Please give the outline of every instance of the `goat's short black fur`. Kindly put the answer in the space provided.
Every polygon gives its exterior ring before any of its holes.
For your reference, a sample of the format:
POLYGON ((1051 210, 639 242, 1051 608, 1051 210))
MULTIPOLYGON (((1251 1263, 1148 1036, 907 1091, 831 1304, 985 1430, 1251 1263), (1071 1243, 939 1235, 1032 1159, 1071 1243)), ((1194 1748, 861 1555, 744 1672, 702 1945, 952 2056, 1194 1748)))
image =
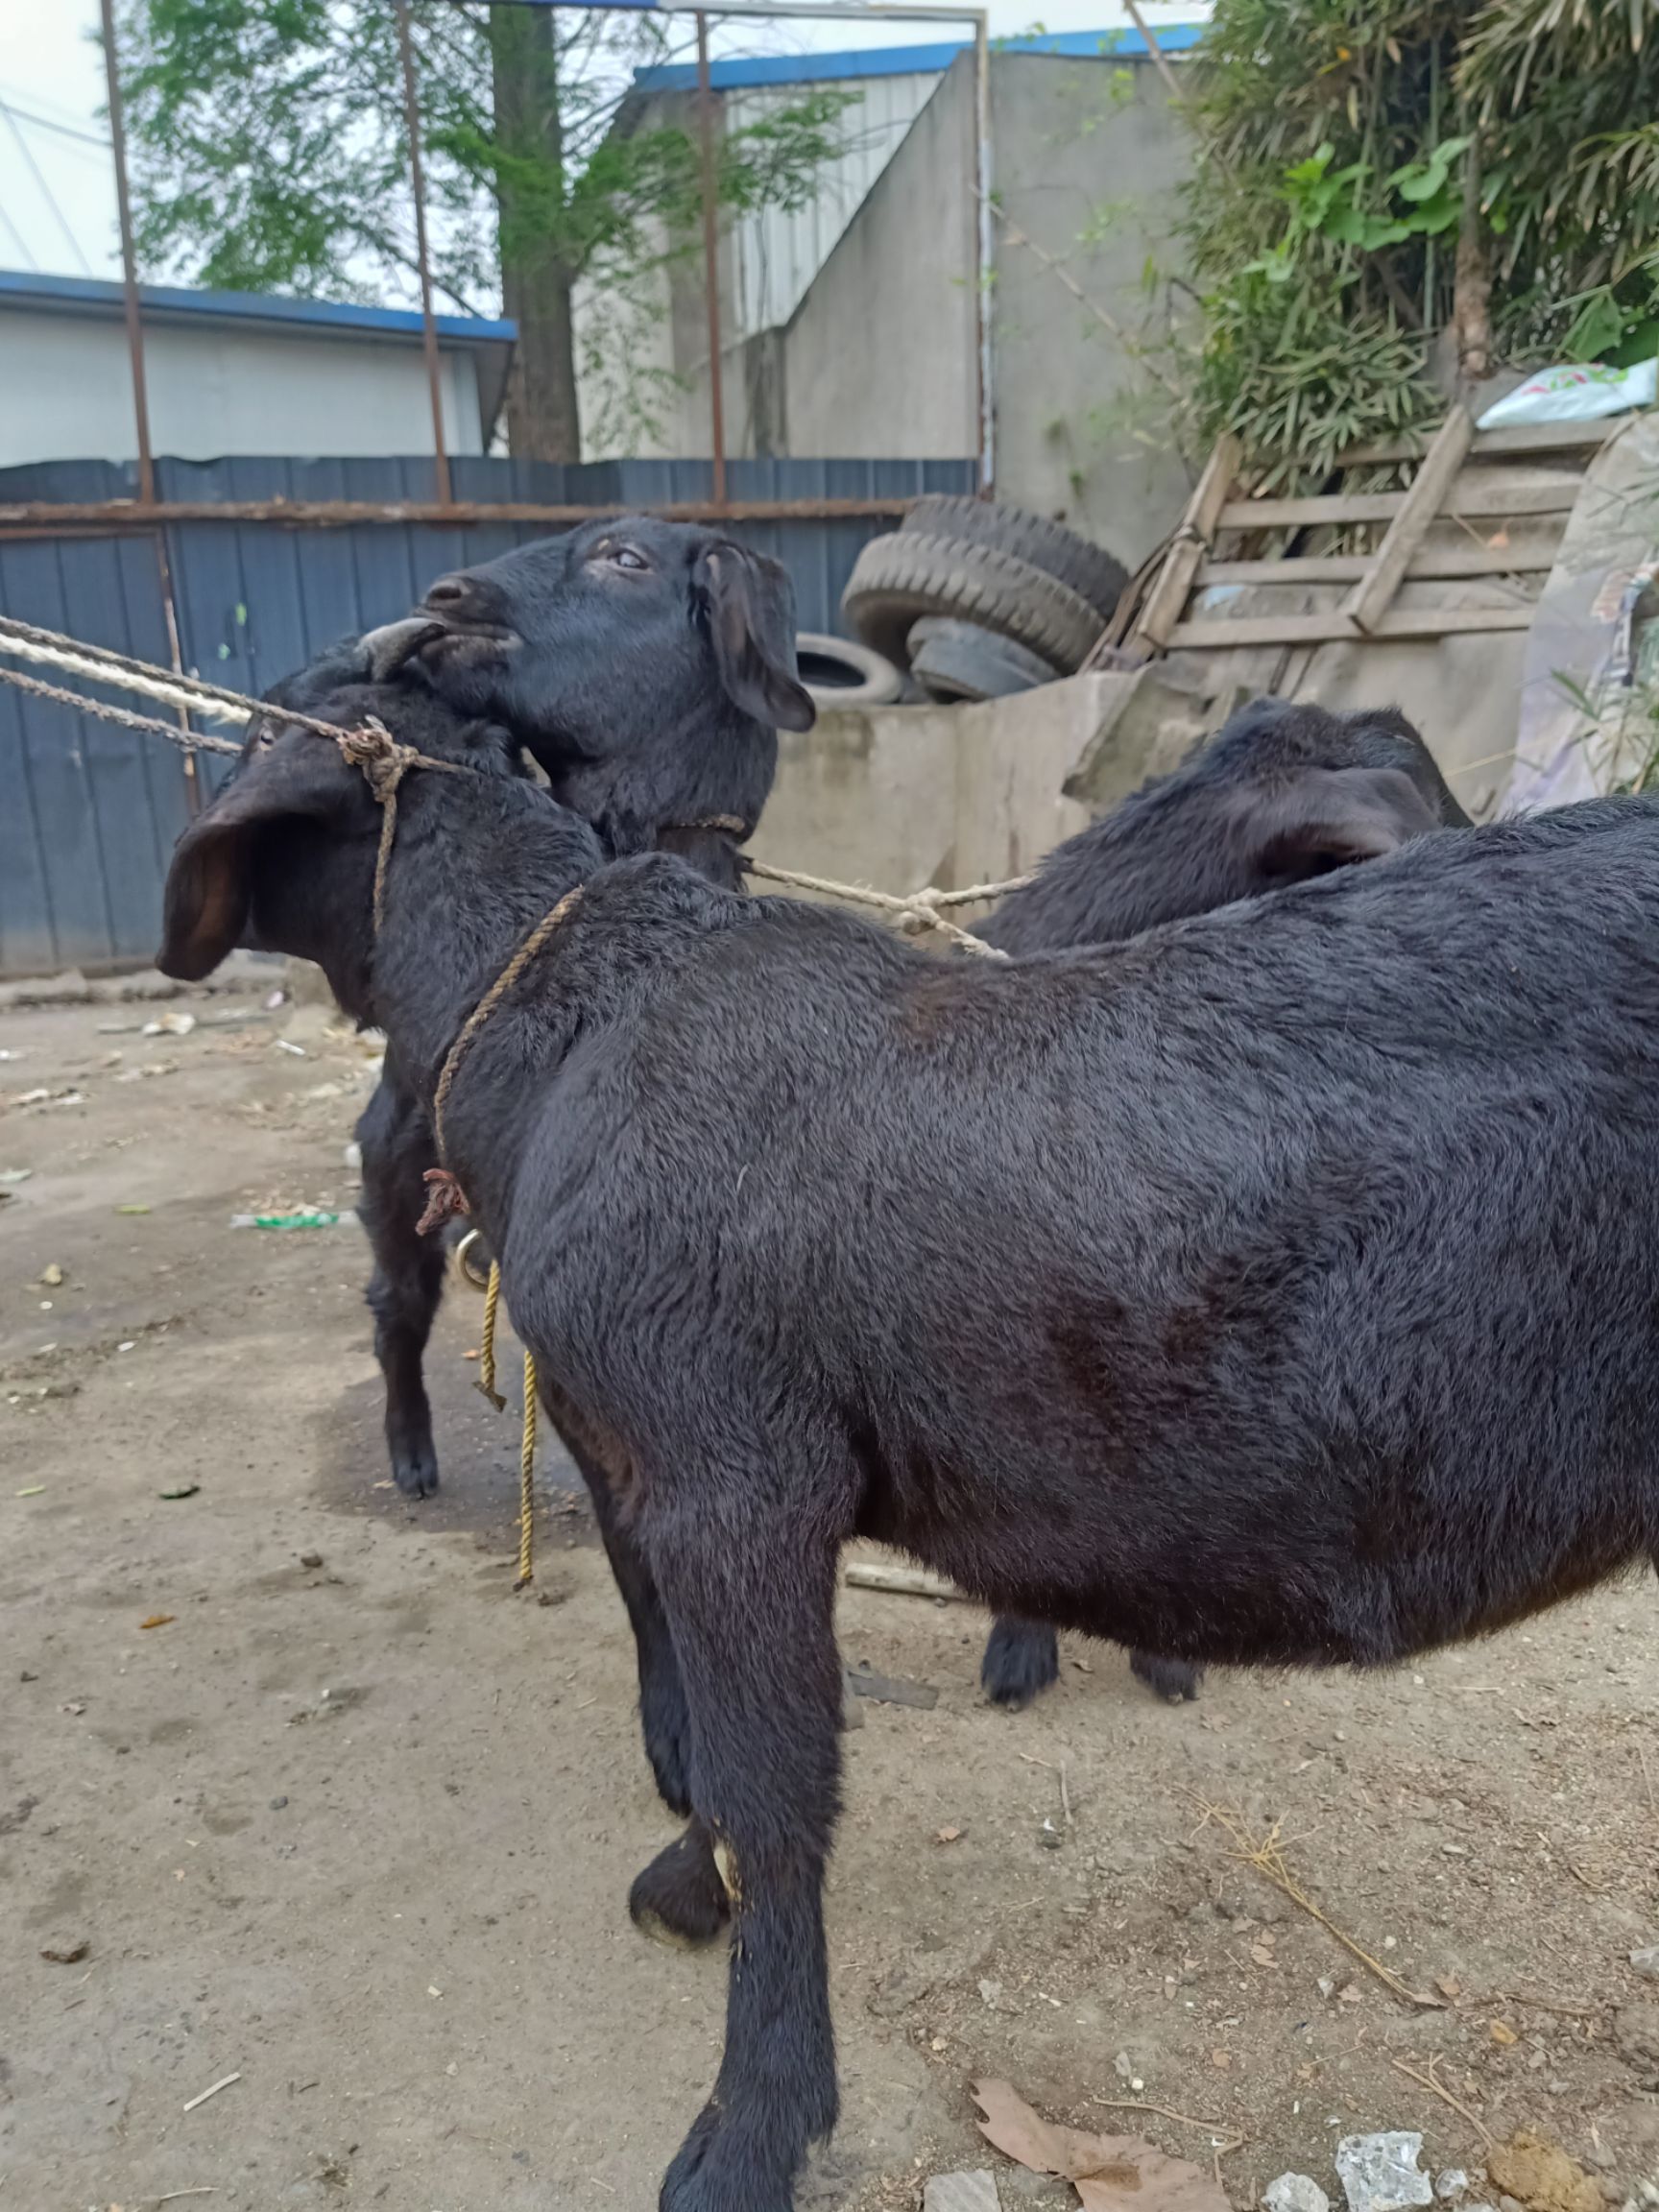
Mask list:
MULTIPOLYGON (((792 591, 785 571, 709 529, 626 517, 526 545, 493 562, 437 579, 419 613, 331 651, 274 690, 271 699, 305 711, 341 682, 390 681, 506 727, 541 763, 557 797, 593 823, 610 852, 677 850, 719 882, 738 883, 738 832, 757 819, 776 769, 777 727, 809 727, 813 708, 794 676, 792 591)), ((358 1125, 364 1218, 375 1264, 368 1295, 386 1390, 386 1434, 394 1479, 404 1495, 421 1498, 438 1489, 439 1468, 422 1359, 444 1286, 443 1258, 415 1236, 434 1144, 425 1114, 389 1053, 383 1079, 358 1125)))
POLYGON ((379 817, 362 780, 328 744, 289 728, 184 832, 168 877, 162 968, 198 979, 238 941, 320 960, 344 1006, 382 1025, 422 1101, 461 1023, 526 930, 577 883, 585 889, 533 968, 480 1032, 447 1111, 453 1163, 500 1256, 513 1325, 537 1357, 548 1411, 606 1493, 681 1662, 689 1802, 723 1855, 735 1928, 725 2054, 713 2094, 664 2178, 662 2212, 785 2212, 806 2145, 834 2123, 836 2093, 821 1899, 837 1802, 841 1680, 832 1630, 839 1548, 856 1534, 898 1545, 995 1607, 1201 1664, 1377 1665, 1507 1624, 1659 1553, 1659 803, 1633 798, 1417 840, 1383 860, 1098 949, 1002 964, 939 960, 835 910, 726 893, 663 854, 605 865, 592 829, 517 777, 497 733, 473 728, 450 743, 479 773, 407 779, 380 942, 370 920, 379 817))
MULTIPOLYGON (((1197 914, 1391 852, 1411 835, 1468 823, 1417 730, 1397 710, 1333 711, 1263 697, 1236 711, 1220 733, 1201 742, 1174 773, 1153 780, 1047 856, 1029 884, 1008 896, 979 929, 983 938, 1013 955, 1122 941, 1157 924, 1197 914)), ((1002 1619, 995 1623, 980 1666, 987 1696, 1009 1710, 1021 1710, 1059 1677, 1058 1639, 1047 1623, 1002 1619)), ((1201 1668, 1138 1651, 1131 1654, 1132 1671, 1156 1695, 1173 1703, 1196 1698, 1201 1668)))

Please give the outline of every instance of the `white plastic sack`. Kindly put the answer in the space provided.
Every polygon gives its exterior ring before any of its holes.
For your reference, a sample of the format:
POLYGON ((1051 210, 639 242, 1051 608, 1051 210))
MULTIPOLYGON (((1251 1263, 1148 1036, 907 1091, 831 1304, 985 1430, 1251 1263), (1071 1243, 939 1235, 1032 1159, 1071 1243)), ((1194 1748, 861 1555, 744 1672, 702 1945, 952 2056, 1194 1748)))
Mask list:
POLYGON ((1650 358, 1625 371, 1599 364, 1561 365, 1538 373, 1480 415, 1476 427, 1480 430, 1567 421, 1590 421, 1654 404, 1659 388, 1659 358, 1650 358))

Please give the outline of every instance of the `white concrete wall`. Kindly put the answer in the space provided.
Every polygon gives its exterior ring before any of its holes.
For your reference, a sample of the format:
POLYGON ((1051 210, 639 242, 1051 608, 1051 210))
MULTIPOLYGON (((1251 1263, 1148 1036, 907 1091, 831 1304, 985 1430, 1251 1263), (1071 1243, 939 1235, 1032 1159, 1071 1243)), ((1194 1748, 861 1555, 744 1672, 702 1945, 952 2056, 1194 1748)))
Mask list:
MULTIPOLYGON (((161 324, 146 331, 146 364, 153 449, 156 454, 202 460, 235 454, 364 456, 423 453, 431 448, 431 417, 423 356, 420 347, 367 339, 292 335, 273 328, 161 324)), ((0 308, 0 467, 60 459, 132 460, 136 447, 125 325, 94 317, 0 308)), ((445 351, 442 357, 446 442, 453 455, 480 453, 480 416, 474 363, 469 354, 445 351)))
POLYGON ((974 65, 966 53, 951 64, 812 283, 783 335, 786 450, 793 455, 962 458, 977 451, 978 371, 975 327, 977 213, 974 194, 974 65))
POLYGON ((1190 474, 1173 447, 1171 395, 1157 379, 1180 373, 1160 347, 1173 294, 1166 282, 1185 263, 1175 231, 1190 160, 1187 132, 1152 62, 1004 53, 993 59, 992 92, 998 202, 1019 230, 1054 259, 1124 334, 1121 338, 1070 295, 1049 267, 1004 228, 998 239, 994 311, 998 492, 1009 501, 1063 518, 1135 566, 1176 522, 1190 489, 1190 474), (1164 280, 1149 292, 1143 279, 1149 261, 1164 280))

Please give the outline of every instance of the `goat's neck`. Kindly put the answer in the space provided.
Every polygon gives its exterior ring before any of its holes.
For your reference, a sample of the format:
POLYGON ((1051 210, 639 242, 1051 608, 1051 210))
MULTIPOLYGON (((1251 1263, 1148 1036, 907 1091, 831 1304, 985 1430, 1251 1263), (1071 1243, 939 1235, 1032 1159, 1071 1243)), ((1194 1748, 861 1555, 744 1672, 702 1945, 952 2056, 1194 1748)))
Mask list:
MULTIPOLYGON (((554 812, 532 787, 503 779, 417 774, 405 781, 387 882, 384 918, 373 962, 373 1011, 404 1077, 426 1103, 432 1100, 441 1069, 463 1024, 535 925, 593 871, 597 856, 586 828, 554 812)), ((493 1021, 511 1025, 520 1019, 505 1007, 493 1021)))

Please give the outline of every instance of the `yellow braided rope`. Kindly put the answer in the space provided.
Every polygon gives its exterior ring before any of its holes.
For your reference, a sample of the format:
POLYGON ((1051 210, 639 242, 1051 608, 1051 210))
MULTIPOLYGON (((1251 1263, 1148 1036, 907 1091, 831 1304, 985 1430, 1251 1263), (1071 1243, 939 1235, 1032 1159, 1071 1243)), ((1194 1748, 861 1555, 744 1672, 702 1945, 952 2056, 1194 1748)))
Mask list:
POLYGON ((475 1384, 498 1412, 505 1408, 505 1399, 496 1389, 495 1331, 501 1278, 500 1262, 493 1260, 486 1292, 480 1351, 480 1371, 475 1384))
POLYGON ((523 1588, 533 1580, 534 1523, 534 1465, 537 1432, 537 1380, 534 1357, 527 1349, 524 1356, 523 1383, 523 1422, 520 1461, 520 1505, 518 1571, 514 1588, 523 1588))
MULTIPOLYGON (((523 1407, 520 1457, 518 1570, 514 1588, 523 1588, 532 1581, 534 1571, 534 1466, 538 1422, 537 1378, 534 1358, 527 1350, 524 1355, 523 1407)), ((505 1407, 505 1400, 495 1388, 495 1333, 501 1283, 500 1262, 493 1260, 486 1293, 480 1351, 480 1371, 476 1385, 498 1411, 505 1407)))

